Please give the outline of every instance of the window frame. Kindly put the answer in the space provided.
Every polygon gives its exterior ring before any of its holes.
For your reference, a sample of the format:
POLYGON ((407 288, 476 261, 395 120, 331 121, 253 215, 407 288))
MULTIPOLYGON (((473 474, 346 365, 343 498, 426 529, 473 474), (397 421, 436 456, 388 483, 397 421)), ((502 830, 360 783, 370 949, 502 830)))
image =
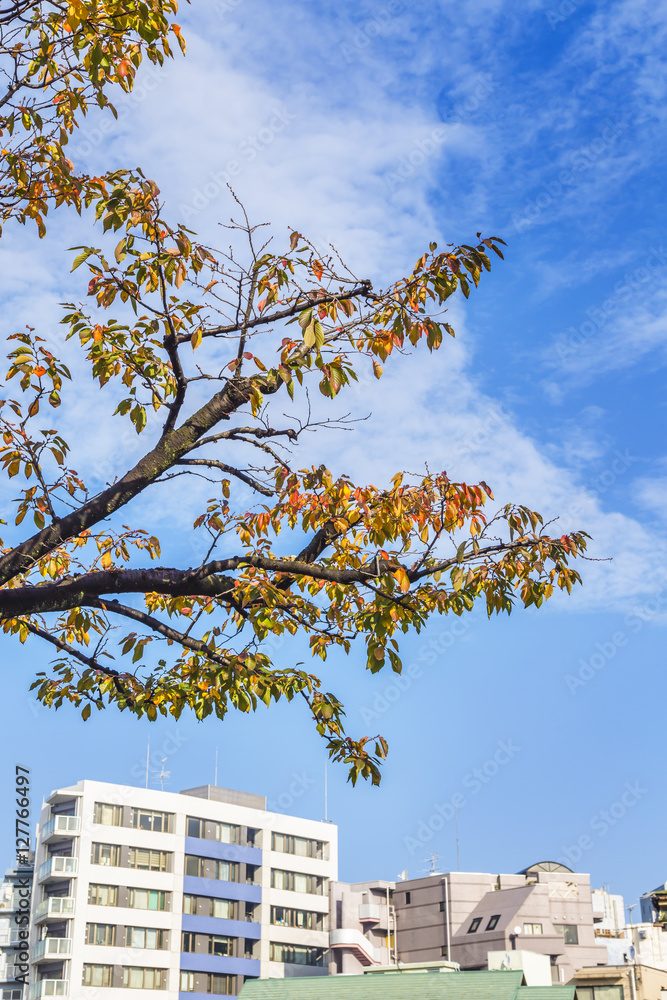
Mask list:
POLYGON ((85 937, 85 944, 106 947, 114 947, 116 942, 117 930, 117 925, 112 924, 93 922, 86 922, 85 937), (91 940, 91 931, 95 928, 95 937, 97 937, 97 931, 103 928, 105 932, 103 936, 112 938, 111 939, 102 941, 96 940, 91 940))
POLYGON ((94 802, 94 816, 93 823, 97 825, 102 825, 114 827, 121 827, 123 824, 123 806, 114 803, 94 802), (112 816, 118 819, 113 819, 109 822, 103 818, 103 810, 112 810, 112 816))
POLYGON ((480 916, 473 918, 469 927, 466 933, 476 933, 481 925, 483 918, 480 916))
POLYGON ((89 883, 88 890, 88 905, 101 906, 118 906, 118 886, 116 885, 96 883, 89 883), (92 898, 93 890, 108 890, 113 896, 113 902, 102 902, 97 898, 93 900, 92 898))
POLYGON ((170 893, 166 890, 161 890, 138 887, 128 887, 128 908, 143 910, 147 912, 170 912, 170 893), (156 895, 158 904, 161 902, 161 896, 165 906, 152 908, 149 904, 145 907, 136 905, 136 893, 146 893, 148 902, 150 905, 150 897, 152 892, 156 895))
POLYGON ((172 828, 172 819, 174 814, 166 811, 149 809, 141 807, 131 807, 130 826, 134 829, 142 830, 146 832, 151 832, 170 833, 172 828), (142 825, 139 821, 141 816, 145 816, 150 817, 150 825, 146 826, 142 825), (155 821, 156 817, 160 817, 160 829, 155 829, 155 821))
POLYGON ((93 963, 84 963, 82 973, 82 986, 100 988, 108 988, 112 987, 113 979, 113 965, 109 964, 93 963), (93 981, 93 970, 102 970, 101 979, 104 981, 97 983, 93 981), (89 982, 85 981, 88 973, 91 973, 89 982), (108 979, 107 983, 103 980, 108 979))
POLYGON ((120 845, 95 842, 91 843, 91 863, 105 867, 120 867, 120 845), (102 849, 109 849, 110 855, 113 860, 107 861, 101 860, 102 849))
POLYGON ((164 968, 132 966, 122 966, 123 982, 122 988, 130 989, 131 988, 149 990, 167 990, 168 969, 164 968), (130 981, 133 973, 140 973, 142 974, 142 984, 139 986, 134 984, 130 981), (146 983, 147 974, 153 976, 153 985, 147 986, 146 983), (159 985, 154 984, 159 977, 159 985))
POLYGON ((128 847, 128 860, 127 867, 133 870, 157 872, 169 872, 171 852, 157 849, 140 847, 128 847), (141 853, 148 854, 148 867, 136 863, 141 853), (158 866, 154 866, 154 861, 157 856, 158 866))

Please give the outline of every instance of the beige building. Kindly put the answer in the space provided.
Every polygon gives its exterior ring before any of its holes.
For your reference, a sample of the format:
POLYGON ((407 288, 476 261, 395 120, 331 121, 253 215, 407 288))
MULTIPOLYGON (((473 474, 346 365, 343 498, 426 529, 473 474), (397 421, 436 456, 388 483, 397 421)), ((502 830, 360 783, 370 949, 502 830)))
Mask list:
POLYGON ((579 969, 569 984, 576 985, 577 1000, 664 1000, 667 996, 667 972, 641 964, 626 964, 618 966, 611 966, 579 969))
MULTIPOLYGON (((351 885, 339 883, 332 884, 332 962, 330 972, 354 973, 374 964, 390 962, 421 963, 445 958, 468 970, 488 969, 490 962, 498 968, 516 968, 521 959, 512 952, 548 956, 551 983, 566 983, 579 968, 606 964, 608 950, 596 937, 589 874, 574 873, 558 863, 544 862, 516 874, 465 873, 461 872, 438 873, 397 883, 374 882, 351 885)), ((520 967, 531 965, 529 958, 520 967)), ((545 961, 533 963, 542 967, 545 961)))

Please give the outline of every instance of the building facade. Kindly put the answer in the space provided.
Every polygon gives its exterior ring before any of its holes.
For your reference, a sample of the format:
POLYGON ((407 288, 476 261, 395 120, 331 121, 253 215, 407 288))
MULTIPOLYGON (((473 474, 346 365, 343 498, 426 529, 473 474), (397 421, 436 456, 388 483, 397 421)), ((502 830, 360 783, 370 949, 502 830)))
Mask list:
POLYGON ((124 989, 160 989, 167 1000, 184 1000, 191 993, 236 996, 245 981, 252 978, 328 974, 329 886, 337 876, 337 830, 334 825, 267 812, 264 797, 209 786, 173 793, 86 780, 54 792, 44 805, 37 834, 32 940, 30 1000, 51 996, 99 1000, 99 989, 110 1000, 122 1000, 124 989))
POLYGON ((332 887, 332 972, 360 972, 369 965, 389 962, 418 963, 447 959, 468 970, 516 967, 512 952, 548 956, 553 984, 567 982, 578 968, 606 964, 607 948, 596 936, 589 875, 574 873, 559 864, 549 862, 533 866, 518 874, 498 874, 452 872, 431 874, 422 878, 393 883, 338 884, 332 887))
POLYGON ((4 1000, 22 1000, 28 980, 28 944, 30 905, 33 876, 33 868, 32 861, 26 858, 26 864, 21 867, 7 870, 4 879, 0 884, 0 997, 4 1000))

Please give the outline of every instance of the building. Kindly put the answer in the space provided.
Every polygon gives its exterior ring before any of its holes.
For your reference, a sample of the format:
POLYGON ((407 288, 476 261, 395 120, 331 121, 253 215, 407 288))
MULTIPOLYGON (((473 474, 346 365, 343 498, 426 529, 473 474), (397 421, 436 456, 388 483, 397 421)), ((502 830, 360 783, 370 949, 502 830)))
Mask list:
POLYGON ((576 987, 577 1000, 663 1000, 667 995, 667 972, 653 968, 647 965, 630 963, 622 965, 579 969, 571 981, 576 987))
POLYGON ((8 869, 0 886, 0 995, 3 1000, 21 1000, 25 991, 24 986, 28 981, 28 940, 30 905, 33 875, 32 857, 28 857, 21 867, 8 869))
POLYGON ((49 996, 93 999, 101 986, 109 1000, 124 987, 162 990, 161 996, 173 1000, 187 993, 235 996, 245 981, 261 976, 326 975, 328 971, 329 885, 337 876, 337 829, 333 824, 269 813, 264 797, 210 786, 173 793, 85 780, 52 793, 43 808, 37 835, 30 1000, 49 996))
POLYGON ((394 960, 394 914, 392 901, 394 882, 375 881, 353 884, 337 882, 331 885, 330 974, 351 974, 363 972, 364 968, 386 964, 391 965, 394 960))
MULTIPOLYGON (((578 968, 606 964, 608 951, 595 935, 593 905, 589 875, 576 873, 558 863, 546 862, 532 866, 518 874, 440 873, 396 883, 367 883, 332 886, 332 898, 342 905, 332 916, 332 948, 336 964, 332 971, 358 972, 368 965, 386 961, 387 947, 400 962, 421 963, 444 958, 459 964, 462 969, 481 970, 497 964, 507 968, 517 961, 512 952, 548 956, 551 983, 566 983, 578 968), (382 897, 388 890, 389 906, 382 906, 382 897)), ((542 982, 544 962, 526 959, 526 971, 542 982)))
MULTIPOLYGON (((641 923, 651 923, 658 922, 659 916, 658 898, 667 896, 667 881, 655 889, 643 894, 640 899, 641 923)), ((667 914, 664 919, 667 921, 667 914)), ((664 904, 667 905, 667 899, 664 904)))
POLYGON ((431 962, 428 966, 418 965, 374 970, 370 973, 340 977, 297 981, 264 980, 248 981, 241 991, 240 1000, 574 1000, 575 986, 530 987, 526 985, 521 971, 499 971, 455 972, 451 968, 439 969, 431 962))

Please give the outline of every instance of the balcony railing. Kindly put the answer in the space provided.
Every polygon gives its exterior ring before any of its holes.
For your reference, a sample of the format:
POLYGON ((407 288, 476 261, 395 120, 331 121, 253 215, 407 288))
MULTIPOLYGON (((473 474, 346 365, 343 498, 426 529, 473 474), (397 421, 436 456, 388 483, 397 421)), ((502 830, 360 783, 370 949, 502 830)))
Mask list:
POLYGON ((56 815, 44 827, 42 833, 42 841, 44 842, 56 836, 69 836, 80 833, 81 819, 77 816, 56 815))
POLYGON ((56 856, 49 859, 40 866, 38 872, 38 880, 41 881, 49 877, 61 875, 69 875, 76 874, 78 869, 78 859, 74 857, 68 857, 56 856))
POLYGON ((66 997, 69 993, 69 980, 46 979, 30 985, 28 994, 29 1000, 38 1000, 43 997, 66 997))
POLYGON ((62 955, 68 955, 71 953, 72 941, 70 938, 65 938, 47 937, 37 942, 33 949, 33 960, 38 961, 45 959, 49 959, 53 956, 62 955))
POLYGON ((2 930, 0 933, 0 945, 4 946, 18 943, 20 939, 18 930, 2 930))
POLYGON ((35 919, 39 920, 44 917, 59 915, 70 915, 74 913, 74 897, 63 896, 65 897, 51 897, 44 900, 38 904, 35 910, 35 919))

